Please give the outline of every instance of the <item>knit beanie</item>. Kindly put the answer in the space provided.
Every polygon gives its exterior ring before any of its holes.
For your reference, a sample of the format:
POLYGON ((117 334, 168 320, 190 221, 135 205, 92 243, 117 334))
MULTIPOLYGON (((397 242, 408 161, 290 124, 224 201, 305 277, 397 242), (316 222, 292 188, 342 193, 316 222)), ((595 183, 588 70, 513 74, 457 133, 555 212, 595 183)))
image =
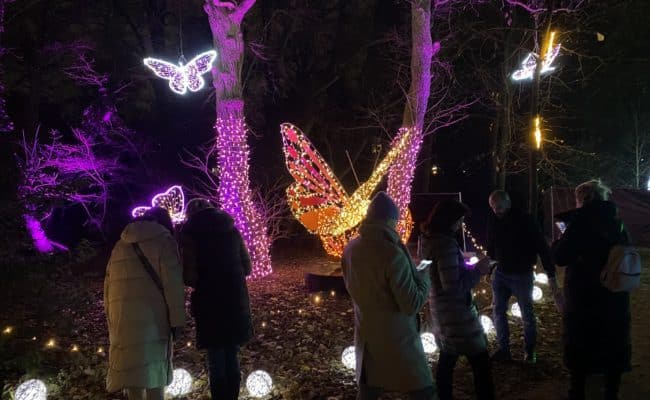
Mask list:
POLYGON ((206 199, 202 198, 195 198, 190 200, 187 205, 185 211, 186 220, 188 220, 194 215, 203 210, 210 208, 214 208, 210 201, 206 199))
POLYGON ((366 218, 380 220, 393 220, 397 221, 399 218, 399 209, 393 200, 384 192, 380 191, 375 195, 370 204, 367 211, 366 218))

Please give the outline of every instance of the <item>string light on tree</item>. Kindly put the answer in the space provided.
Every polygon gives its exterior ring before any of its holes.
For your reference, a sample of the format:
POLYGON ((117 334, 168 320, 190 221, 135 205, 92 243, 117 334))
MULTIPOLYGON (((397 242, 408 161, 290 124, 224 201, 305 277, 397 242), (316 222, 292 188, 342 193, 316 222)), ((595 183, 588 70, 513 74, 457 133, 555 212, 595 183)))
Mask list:
POLYGON ((8 326, 3 329, 3 334, 8 335, 12 333, 13 332, 13 328, 12 326, 8 326))
POLYGON ((533 134, 535 145, 536 150, 540 150, 542 145, 542 139, 541 122, 540 117, 538 114, 534 119, 534 125, 533 134))
POLYGON ((143 61, 145 66, 149 68, 159 77, 169 81, 169 86, 172 91, 178 94, 182 95, 186 93, 188 89, 192 92, 196 92, 204 87, 205 82, 201 75, 210 71, 213 63, 216 59, 217 55, 217 51, 211 50, 199 54, 186 64, 183 56, 179 61, 179 65, 175 65, 166 61, 154 58, 145 58, 143 61))
POLYGON ((251 373, 248 377, 246 381, 246 387, 251 396, 258 398, 263 397, 271 393, 273 386, 272 380, 270 375, 266 371, 258 370, 251 373))
POLYGON ((184 396, 190 393, 192 388, 192 384, 193 380, 190 373, 187 370, 180 368, 173 370, 173 377, 172 381, 170 385, 165 388, 165 393, 172 397, 177 397, 184 396))
MULTIPOLYGON (((542 66, 540 72, 542 74, 546 74, 555 70, 555 66, 552 66, 553 62, 559 53, 562 44, 554 44, 556 32, 550 32, 548 39, 545 42, 542 52, 543 56, 542 60, 542 66)), ((512 75, 512 79, 516 81, 528 80, 532 80, 536 69, 539 56, 533 52, 530 52, 521 64, 521 68, 515 71, 512 75)))
POLYGON ((425 354, 432 354, 436 352, 438 348, 433 333, 427 332, 425 332, 420 335, 422 344, 424 349, 425 354))
POLYGON ((251 278, 258 278, 264 277, 272 272, 269 250, 271 246, 267 233, 267 228, 262 222, 259 211, 253 200, 253 195, 249 188, 249 174, 248 170, 249 150, 247 142, 247 128, 245 122, 234 109, 239 108, 243 109, 243 101, 231 101, 233 109, 226 118, 217 118, 215 128, 218 132, 216 144, 218 150, 219 182, 218 193, 222 208, 234 218, 236 226, 241 233, 243 237, 250 255, 253 268, 251 278))
POLYGON ((344 366, 349 369, 356 369, 356 355, 355 348, 354 346, 350 346, 346 348, 345 348, 343 352, 342 353, 341 360, 344 366))
POLYGON ((56 346, 56 342, 53 338, 49 340, 48 341, 45 346, 47 347, 45 348, 54 348, 56 346))
POLYGON ((151 207, 145 206, 139 206, 132 209, 131 214, 134 219, 141 216, 152 207, 160 207, 166 209, 169 213, 173 223, 176 224, 183 222, 185 219, 185 196, 181 186, 175 185, 169 188, 165 191, 154 195, 151 201, 151 207))
POLYGON ((14 400, 47 400, 47 388, 44 382, 40 380, 36 379, 31 379, 24 382, 18 386, 14 394, 14 400))

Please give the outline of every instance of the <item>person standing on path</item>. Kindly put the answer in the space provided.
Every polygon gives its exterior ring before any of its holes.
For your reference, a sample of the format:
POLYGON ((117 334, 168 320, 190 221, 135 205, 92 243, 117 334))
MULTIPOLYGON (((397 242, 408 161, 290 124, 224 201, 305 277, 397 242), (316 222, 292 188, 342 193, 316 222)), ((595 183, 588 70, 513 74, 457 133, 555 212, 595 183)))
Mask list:
POLYGON ((413 261, 395 229, 399 215, 399 211, 393 200, 384 192, 379 192, 373 199, 359 230, 359 236, 347 244, 341 261, 345 284, 353 302, 355 322, 356 375, 359 388, 357 400, 376 400, 384 390, 407 393, 410 399, 433 400, 436 394, 430 367, 428 366, 417 325, 416 316, 426 302, 430 284, 427 271, 417 271, 413 261))

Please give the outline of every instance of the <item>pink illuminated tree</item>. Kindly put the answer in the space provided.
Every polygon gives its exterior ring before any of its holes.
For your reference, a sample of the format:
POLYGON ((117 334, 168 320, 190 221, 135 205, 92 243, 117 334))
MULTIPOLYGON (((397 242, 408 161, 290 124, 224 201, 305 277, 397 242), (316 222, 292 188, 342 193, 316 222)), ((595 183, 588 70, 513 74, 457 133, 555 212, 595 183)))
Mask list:
POLYGON ((267 233, 267 228, 264 224, 250 188, 249 171, 249 160, 248 129, 244 114, 243 88, 241 76, 245 46, 241 28, 242 21, 246 14, 255 3, 255 0, 244 0, 238 3, 229 1, 205 0, 204 9, 208 16, 215 48, 218 53, 216 64, 212 71, 216 102, 216 121, 215 126, 216 140, 214 144, 217 155, 218 191, 219 201, 222 208, 234 217, 236 225, 241 232, 247 245, 253 265, 253 277, 262 277, 272 272, 269 252, 270 242, 267 233))

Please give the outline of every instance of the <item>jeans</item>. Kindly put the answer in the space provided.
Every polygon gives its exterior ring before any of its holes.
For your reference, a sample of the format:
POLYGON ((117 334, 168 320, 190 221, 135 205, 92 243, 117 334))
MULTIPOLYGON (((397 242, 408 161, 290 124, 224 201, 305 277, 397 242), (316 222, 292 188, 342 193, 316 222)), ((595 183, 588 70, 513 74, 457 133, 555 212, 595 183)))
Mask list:
MULTIPOLYGON (((586 400, 586 381, 587 375, 581 372, 571 371, 570 376, 569 400, 586 400)), ((605 387, 604 400, 618 400, 618 396, 621 380, 621 372, 615 372, 613 373, 609 373, 605 375, 605 387)))
POLYGON ((208 348, 208 361, 210 388, 211 398, 218 400, 235 400, 239 397, 241 376, 238 357, 239 347, 238 345, 221 348, 208 348))
POLYGON ((497 343, 500 350, 510 351, 509 328, 506 313, 508 307, 508 303, 511 296, 515 297, 520 308, 522 316, 524 331, 525 350, 529 353, 535 350, 537 332, 536 327, 536 322, 533 304, 532 293, 534 278, 533 273, 519 274, 504 274, 496 270, 492 283, 493 295, 493 315, 495 324, 497 339, 497 343))
MULTIPOLYGON (((479 354, 467 357, 473 372, 474 384, 477 400, 494 400, 494 388, 489 353, 486 351, 479 354)), ((438 386, 438 392, 440 400, 449 400, 453 399, 452 390, 453 392, 453 372, 459 356, 451 353, 446 353, 442 351, 439 358, 436 376, 436 382, 438 386)))

